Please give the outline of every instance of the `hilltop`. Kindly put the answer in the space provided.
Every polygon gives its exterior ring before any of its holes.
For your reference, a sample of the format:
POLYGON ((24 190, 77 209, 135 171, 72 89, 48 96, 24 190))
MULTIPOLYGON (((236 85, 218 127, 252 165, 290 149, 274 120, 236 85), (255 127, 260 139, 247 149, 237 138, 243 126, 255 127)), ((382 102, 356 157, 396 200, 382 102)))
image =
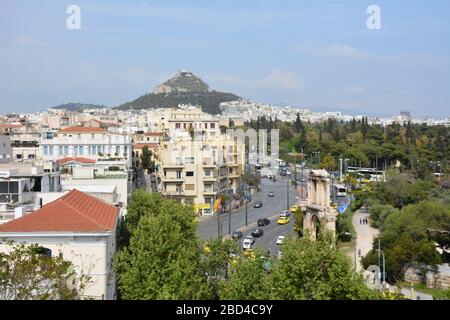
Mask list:
POLYGON ((221 113, 220 106, 220 102, 234 101, 242 98, 234 94, 221 92, 213 90, 201 79, 188 71, 180 70, 171 78, 156 87, 153 93, 148 93, 130 102, 125 103, 117 107, 119 109, 134 109, 163 108, 176 107, 180 104, 189 104, 202 106, 203 111, 212 114, 217 114, 221 113))

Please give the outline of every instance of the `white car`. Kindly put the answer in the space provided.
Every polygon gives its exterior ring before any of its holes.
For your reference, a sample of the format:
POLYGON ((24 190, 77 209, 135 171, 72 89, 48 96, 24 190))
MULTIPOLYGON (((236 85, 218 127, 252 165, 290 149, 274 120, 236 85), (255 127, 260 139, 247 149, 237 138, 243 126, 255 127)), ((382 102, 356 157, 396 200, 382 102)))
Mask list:
POLYGON ((243 242, 243 249, 251 249, 252 245, 252 241, 249 239, 245 239, 243 242))
POLYGON ((276 241, 277 245, 279 245, 283 244, 285 237, 286 236, 278 236, 277 240, 276 241))

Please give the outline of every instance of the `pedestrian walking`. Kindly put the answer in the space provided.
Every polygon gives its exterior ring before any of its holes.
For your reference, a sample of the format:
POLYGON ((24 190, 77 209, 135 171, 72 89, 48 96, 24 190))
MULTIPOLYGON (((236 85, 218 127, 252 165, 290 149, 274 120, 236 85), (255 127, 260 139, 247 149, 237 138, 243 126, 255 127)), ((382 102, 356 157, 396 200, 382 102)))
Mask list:
POLYGON ((362 218, 360 218, 360 224, 362 224, 362 218))

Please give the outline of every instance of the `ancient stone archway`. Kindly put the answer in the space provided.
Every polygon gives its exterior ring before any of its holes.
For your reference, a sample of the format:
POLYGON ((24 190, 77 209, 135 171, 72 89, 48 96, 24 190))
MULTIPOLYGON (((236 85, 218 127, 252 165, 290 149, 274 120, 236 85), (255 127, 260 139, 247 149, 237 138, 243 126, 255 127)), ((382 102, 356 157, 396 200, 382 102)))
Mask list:
POLYGON ((304 231, 308 230, 312 238, 316 240, 319 225, 324 230, 332 231, 335 235, 337 211, 334 208, 330 206, 330 196, 331 178, 327 171, 323 170, 312 170, 309 175, 308 180, 308 201, 306 207, 306 213, 303 225, 304 231))

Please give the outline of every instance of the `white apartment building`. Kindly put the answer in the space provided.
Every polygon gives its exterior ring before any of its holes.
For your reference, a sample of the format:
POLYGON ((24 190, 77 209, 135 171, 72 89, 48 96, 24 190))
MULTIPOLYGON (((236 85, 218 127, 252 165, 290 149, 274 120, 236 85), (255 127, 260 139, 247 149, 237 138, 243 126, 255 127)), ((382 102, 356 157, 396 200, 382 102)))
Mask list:
POLYGON ((126 160, 129 168, 132 166, 132 147, 131 138, 125 134, 112 133, 103 128, 93 127, 81 127, 77 126, 67 128, 59 131, 55 137, 46 137, 41 139, 41 155, 43 161, 55 161, 68 157, 82 157, 98 161, 111 159, 122 160, 126 160))
POLYGON ((12 161, 13 154, 11 144, 10 136, 4 135, 0 135, 0 163, 6 163, 12 161))
POLYGON ((26 211, 16 210, 14 219, 10 221, 0 225, 0 252, 6 252, 10 249, 6 241, 22 242, 30 244, 38 244, 50 256, 62 255, 64 259, 72 262, 77 275, 86 274, 90 279, 82 295, 84 298, 103 299, 116 299, 116 282, 115 275, 112 265, 114 254, 117 250, 116 237, 120 209, 77 190, 72 190, 56 200, 51 202, 34 212, 26 213, 26 211))

